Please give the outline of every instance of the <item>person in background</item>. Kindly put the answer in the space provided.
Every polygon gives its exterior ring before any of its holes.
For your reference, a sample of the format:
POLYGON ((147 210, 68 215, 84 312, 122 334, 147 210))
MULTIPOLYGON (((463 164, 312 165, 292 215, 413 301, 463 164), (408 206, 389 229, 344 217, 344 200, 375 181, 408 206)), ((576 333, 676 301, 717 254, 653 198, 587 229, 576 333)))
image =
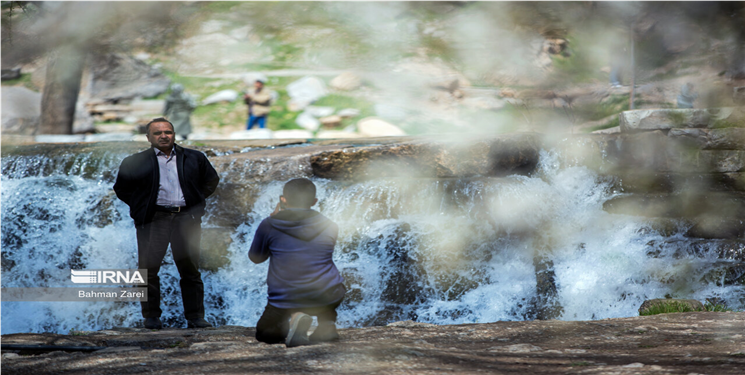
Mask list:
POLYGON ((155 118, 147 124, 146 131, 151 148, 125 158, 122 162, 113 188, 118 198, 128 205, 136 228, 138 256, 138 268, 147 269, 147 301, 140 304, 145 328, 160 329, 164 326, 161 321, 159 269, 170 243, 175 264, 181 277, 180 284, 185 316, 188 328, 200 328, 213 327, 204 318, 204 286, 198 266, 200 255, 201 229, 201 219, 204 213, 205 199, 214 193, 219 182, 219 176, 205 155, 198 151, 184 148, 174 143, 175 139, 174 127, 166 118, 155 118))
POLYGON ((315 184, 306 178, 292 179, 284 185, 283 194, 274 212, 260 223, 249 250, 249 257, 255 264, 270 260, 267 278, 268 302, 256 328, 256 340, 271 344, 284 342, 287 347, 339 340, 335 324, 337 316, 336 309, 341 303, 346 292, 342 278, 332 259, 338 233, 338 226, 319 212, 309 208, 317 202, 315 184), (309 338, 308 333, 312 320, 312 315, 318 318, 318 326, 309 338))
POLYGON ((192 131, 190 120, 190 115, 197 106, 195 100, 188 94, 184 92, 182 84, 173 84, 171 87, 171 93, 166 99, 163 114, 173 125, 176 136, 185 140, 192 131))
POLYGON ((265 78, 258 78, 254 83, 254 87, 246 92, 244 95, 244 101, 248 106, 248 111, 247 130, 250 130, 253 126, 258 124, 258 128, 265 128, 266 126, 267 116, 270 111, 272 96, 268 89, 265 89, 265 78))
POLYGON ((693 102, 698 98, 698 94, 694 92, 694 85, 689 82, 684 84, 681 88, 681 92, 677 97, 677 108, 693 108, 693 102))

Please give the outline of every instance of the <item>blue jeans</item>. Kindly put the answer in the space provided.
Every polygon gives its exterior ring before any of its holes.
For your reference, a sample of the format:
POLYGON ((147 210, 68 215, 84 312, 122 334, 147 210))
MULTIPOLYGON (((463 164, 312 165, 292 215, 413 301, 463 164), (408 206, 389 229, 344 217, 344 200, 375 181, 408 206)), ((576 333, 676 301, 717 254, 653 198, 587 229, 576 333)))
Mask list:
POLYGON ((268 116, 259 116, 249 115, 249 118, 247 122, 247 130, 250 130, 254 125, 258 123, 258 127, 261 128, 265 128, 266 122, 266 117, 268 116))

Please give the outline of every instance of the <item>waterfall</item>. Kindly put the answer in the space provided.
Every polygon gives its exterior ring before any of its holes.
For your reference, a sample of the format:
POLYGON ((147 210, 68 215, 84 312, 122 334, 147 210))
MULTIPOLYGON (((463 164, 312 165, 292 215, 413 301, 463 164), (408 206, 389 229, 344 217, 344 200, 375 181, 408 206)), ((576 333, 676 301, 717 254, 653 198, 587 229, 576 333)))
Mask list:
MULTIPOLYGON (((313 179, 318 186, 319 210, 340 226, 334 260, 345 279, 348 293, 338 312, 340 327, 380 325, 407 319, 438 324, 478 323, 545 318, 580 320, 635 316, 639 305, 646 299, 670 296, 699 299, 719 298, 735 309, 743 309, 743 286, 725 280, 730 262, 718 256, 718 240, 703 241, 684 237, 685 223, 673 223, 673 229, 661 230, 654 220, 636 216, 611 214, 603 211, 603 203, 620 194, 610 178, 601 176, 584 166, 561 164, 558 151, 543 150, 538 169, 530 175, 493 178, 413 179, 396 178, 357 182, 313 179)), ((63 285, 71 269, 136 268, 135 230, 127 206, 113 195, 113 177, 125 151, 109 150, 100 155, 78 154, 54 161, 42 155, 4 155, 2 162, 2 287, 35 287, 63 285)), ((248 260, 247 251, 259 223, 272 212, 285 181, 272 181, 262 186, 248 218, 233 231, 225 265, 214 271, 204 271, 206 319, 215 323, 254 327, 266 304, 266 264, 255 265, 248 260)), ((72 330, 96 330, 120 326, 136 326, 141 320, 138 302, 2 302, 2 333, 27 332, 68 332, 72 330)), ((167 326, 185 326, 176 269, 169 251, 161 271, 163 319, 167 326)))

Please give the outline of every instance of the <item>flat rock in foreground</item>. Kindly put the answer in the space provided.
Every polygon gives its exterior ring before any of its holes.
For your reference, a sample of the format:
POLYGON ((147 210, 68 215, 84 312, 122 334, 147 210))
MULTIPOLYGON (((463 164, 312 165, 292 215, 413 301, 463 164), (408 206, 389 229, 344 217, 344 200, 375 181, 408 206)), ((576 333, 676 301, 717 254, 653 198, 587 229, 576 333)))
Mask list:
POLYGON ((294 348, 258 343, 254 338, 254 328, 228 326, 206 329, 166 329, 159 331, 125 328, 73 335, 39 334, 14 334, 2 336, 2 344, 86 346, 103 346, 108 348, 90 353, 71 353, 59 351, 37 355, 16 354, 3 350, 2 371, 15 374, 50 374, 175 373, 183 374, 250 373, 283 374, 296 373, 351 374, 443 374, 509 373, 517 374, 745 374, 745 313, 696 312, 591 321, 536 321, 440 326, 410 322, 397 322, 388 326, 340 330, 341 342, 294 348))

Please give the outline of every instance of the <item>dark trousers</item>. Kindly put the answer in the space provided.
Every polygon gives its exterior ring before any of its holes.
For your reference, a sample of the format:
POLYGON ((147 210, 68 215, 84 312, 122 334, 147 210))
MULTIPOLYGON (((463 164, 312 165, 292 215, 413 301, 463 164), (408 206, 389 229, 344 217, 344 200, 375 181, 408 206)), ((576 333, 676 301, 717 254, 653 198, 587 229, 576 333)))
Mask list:
POLYGON ((283 309, 277 308, 269 304, 267 304, 262 315, 257 323, 256 332, 256 340, 262 342, 272 344, 284 342, 289 330, 289 320, 291 315, 296 312, 302 312, 312 316, 316 316, 319 324, 326 322, 335 323, 337 317, 336 308, 340 305, 342 301, 329 305, 319 307, 305 308, 283 309))
POLYGON ((185 316, 187 320, 204 318, 204 287, 198 265, 200 252, 201 230, 201 218, 196 218, 187 212, 176 213, 156 212, 152 221, 141 228, 137 228, 138 256, 138 266, 142 269, 147 269, 147 280, 148 302, 141 302, 143 318, 161 317, 162 312, 160 305, 160 281, 158 273, 170 242, 174 260, 181 278, 180 283, 185 316))

